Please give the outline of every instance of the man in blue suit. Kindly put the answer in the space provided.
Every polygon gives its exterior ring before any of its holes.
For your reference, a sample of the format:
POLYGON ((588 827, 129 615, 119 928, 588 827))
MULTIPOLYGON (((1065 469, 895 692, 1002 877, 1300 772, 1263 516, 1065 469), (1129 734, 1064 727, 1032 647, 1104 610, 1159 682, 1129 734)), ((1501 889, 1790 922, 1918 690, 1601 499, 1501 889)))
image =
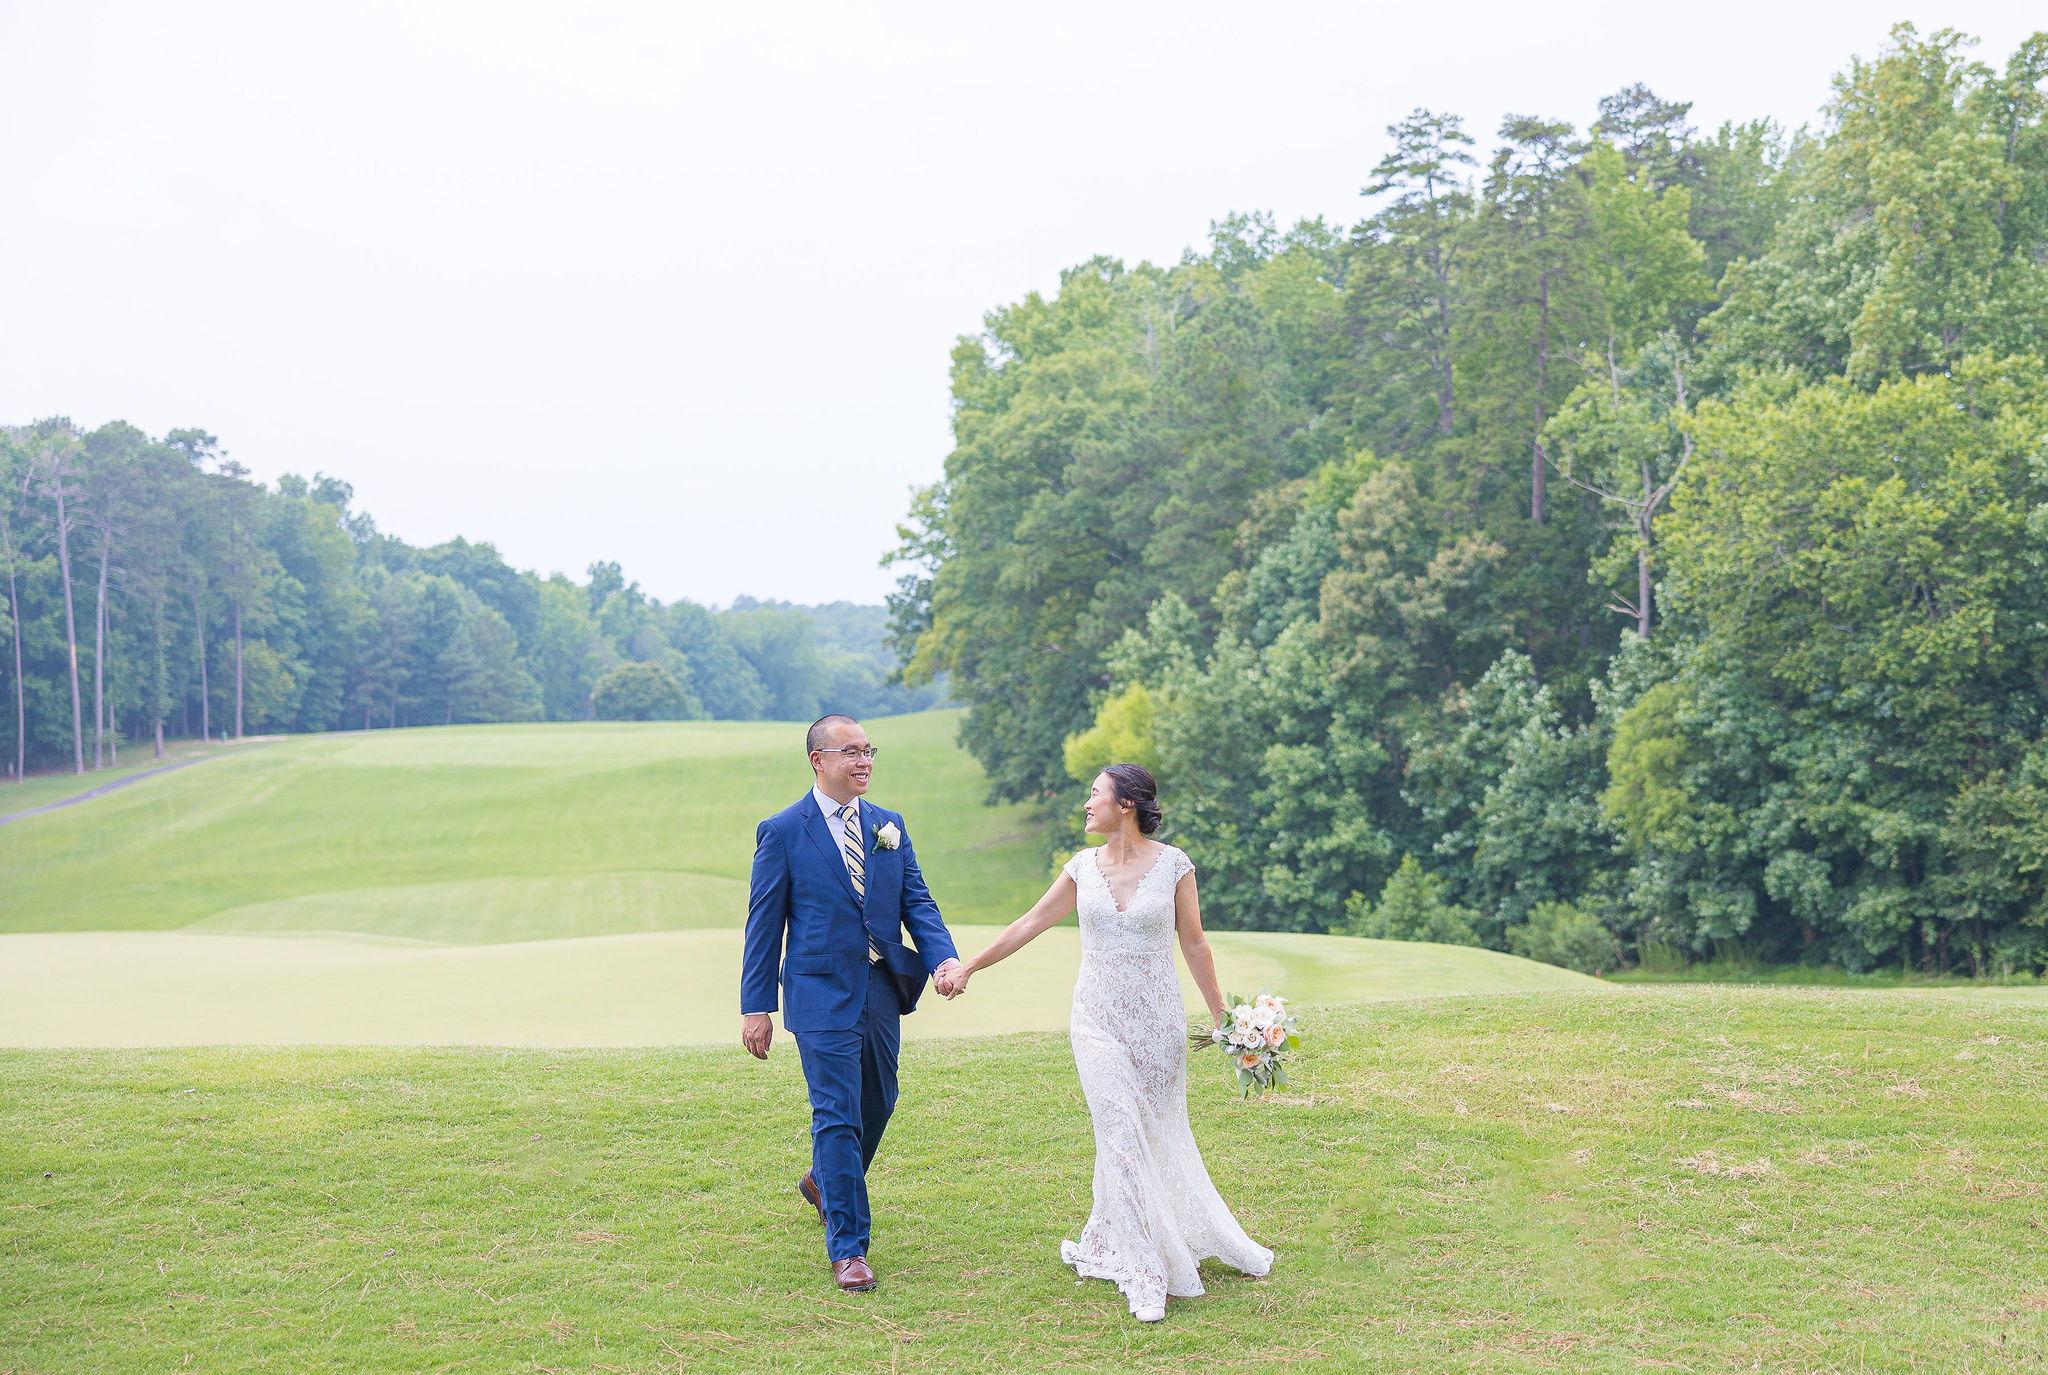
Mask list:
POLYGON ((865 1179, 896 1101, 901 1017, 914 1009, 928 972, 947 997, 958 957, 937 905, 926 887, 900 816, 864 801, 876 753, 859 723, 846 715, 827 715, 811 726, 807 742, 815 785, 799 802, 759 824, 741 974, 742 1044, 759 1059, 768 1057, 779 981, 784 1025, 796 1041, 813 1111, 813 1167, 798 1180, 799 1192, 822 1216, 835 1283, 843 1290, 872 1290, 877 1282, 867 1262, 871 1214, 865 1179))

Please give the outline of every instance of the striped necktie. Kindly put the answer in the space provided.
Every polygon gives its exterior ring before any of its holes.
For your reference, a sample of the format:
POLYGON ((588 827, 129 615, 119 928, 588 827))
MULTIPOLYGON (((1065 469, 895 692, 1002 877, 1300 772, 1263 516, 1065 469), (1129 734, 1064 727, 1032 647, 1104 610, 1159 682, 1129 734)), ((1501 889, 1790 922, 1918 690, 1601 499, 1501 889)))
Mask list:
POLYGON ((847 803, 838 813, 842 821, 841 843, 851 881, 858 897, 864 902, 865 894, 865 876, 863 847, 860 837, 857 803, 847 803))
MULTIPOLYGON (((864 904, 865 896, 865 869, 857 802, 847 803, 836 815, 842 820, 841 845, 846 861, 849 877, 859 900, 864 904)), ((870 931, 868 941, 872 957, 878 961, 883 957, 870 931)))

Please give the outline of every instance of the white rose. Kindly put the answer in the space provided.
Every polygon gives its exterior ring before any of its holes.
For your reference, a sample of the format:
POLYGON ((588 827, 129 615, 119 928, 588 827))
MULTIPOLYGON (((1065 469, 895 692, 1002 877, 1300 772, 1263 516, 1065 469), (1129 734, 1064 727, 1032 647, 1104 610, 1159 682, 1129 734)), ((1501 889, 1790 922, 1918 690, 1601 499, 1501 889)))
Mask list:
POLYGON ((892 821, 884 824, 877 830, 876 839, 878 847, 885 850, 892 850, 900 846, 901 836, 900 830, 892 821))
POLYGON ((1250 1026, 1262 1033, 1267 1028, 1274 1025, 1279 1016, 1278 1010, 1268 1006, 1260 1006, 1253 1011, 1250 1018, 1250 1026))

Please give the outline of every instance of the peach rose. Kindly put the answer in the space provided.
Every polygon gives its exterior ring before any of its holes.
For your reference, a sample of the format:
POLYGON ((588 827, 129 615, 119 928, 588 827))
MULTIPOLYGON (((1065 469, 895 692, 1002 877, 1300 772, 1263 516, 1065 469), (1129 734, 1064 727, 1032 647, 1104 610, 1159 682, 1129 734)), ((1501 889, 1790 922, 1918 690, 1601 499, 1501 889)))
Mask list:
POLYGON ((1259 1064, 1261 1056, 1256 1053, 1247 1053, 1239 1057, 1239 1065, 1246 1070, 1255 1069, 1259 1064))
POLYGON ((1284 1044, 1287 1034, 1285 1028, 1277 1024, 1267 1028, 1265 1034, 1266 1041, 1269 1047, 1277 1048, 1284 1044))

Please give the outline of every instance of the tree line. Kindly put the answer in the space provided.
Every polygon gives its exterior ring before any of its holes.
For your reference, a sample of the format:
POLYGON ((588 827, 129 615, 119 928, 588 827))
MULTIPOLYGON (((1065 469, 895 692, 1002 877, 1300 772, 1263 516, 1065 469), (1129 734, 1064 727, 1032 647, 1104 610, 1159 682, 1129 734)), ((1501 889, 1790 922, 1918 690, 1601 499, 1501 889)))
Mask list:
POLYGON ((944 699, 943 686, 892 686, 885 608, 844 603, 807 607, 742 598, 725 610, 649 597, 612 561, 591 565, 584 581, 511 569, 491 544, 457 540, 420 548, 379 530, 343 480, 319 474, 259 484, 202 429, 176 429, 158 440, 121 421, 87 431, 60 417, 0 431, 0 681, 8 688, 0 735, 7 775, 41 767, 102 768, 139 740, 161 754, 164 738, 505 721, 612 719, 812 719, 828 708, 872 716, 925 708, 944 699))
POLYGON ((1456 115, 1417 109, 1363 182, 1367 211, 1349 228, 1237 213, 1214 223, 1209 247, 1167 267, 1097 258, 1065 272, 1058 291, 996 308, 952 353, 955 444, 941 481, 918 494, 905 529, 893 630, 912 679, 944 673, 971 708, 962 733, 1001 798, 1040 800, 1065 817, 1081 778, 1114 757, 1156 767, 1219 924, 1470 941, 1597 969, 1631 952, 1725 950, 1851 968, 2027 970, 2048 964, 2048 372, 2048 132, 2042 125, 2048 34, 2031 37, 2001 67, 1972 59, 1964 36, 1898 26, 1884 52, 1841 73, 1818 127, 1787 132, 1766 119, 1695 130, 1688 107, 1635 84, 1599 101, 1590 123, 1509 117, 1484 153, 1456 115))

